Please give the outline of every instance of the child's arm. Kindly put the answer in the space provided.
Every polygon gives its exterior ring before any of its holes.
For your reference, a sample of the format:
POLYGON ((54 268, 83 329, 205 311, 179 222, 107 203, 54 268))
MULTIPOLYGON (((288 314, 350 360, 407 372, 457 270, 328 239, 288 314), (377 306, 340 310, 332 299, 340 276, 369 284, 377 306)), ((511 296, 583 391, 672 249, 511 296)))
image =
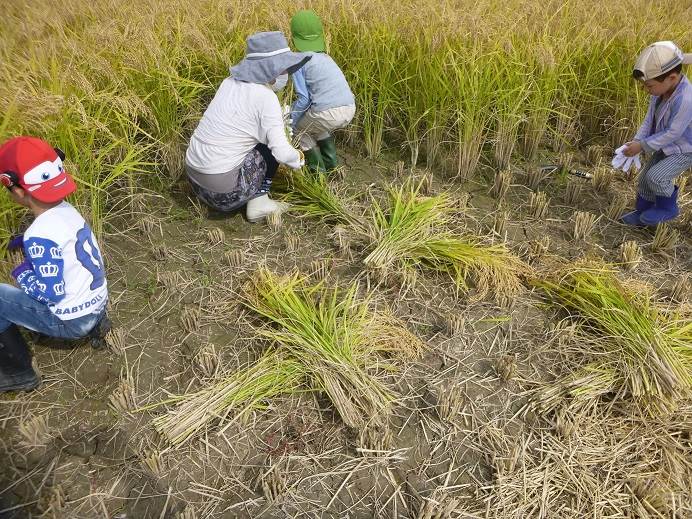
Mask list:
POLYGON ((649 104, 646 115, 644 119, 633 140, 642 142, 641 141, 650 135, 651 130, 653 125, 655 109, 656 105, 656 98, 651 98, 649 104))
POLYGON ((12 271, 12 275, 16 280, 19 286, 31 297, 42 303, 50 304, 60 302, 65 296, 65 289, 63 275, 64 262, 62 258, 62 251, 56 242, 43 238, 33 237, 24 241, 24 248, 26 260, 12 271))
POLYGON ((303 69, 300 69, 292 75, 292 77, 294 88, 297 98, 294 102, 291 109, 291 123, 294 130, 295 131, 298 122, 310 106, 312 102, 305 79, 303 69))
POLYGON ((661 149, 680 138, 692 122, 692 103, 686 103, 681 95, 670 108, 671 112, 669 123, 667 127, 652 135, 646 137, 641 140, 642 147, 648 152, 653 152, 661 149))

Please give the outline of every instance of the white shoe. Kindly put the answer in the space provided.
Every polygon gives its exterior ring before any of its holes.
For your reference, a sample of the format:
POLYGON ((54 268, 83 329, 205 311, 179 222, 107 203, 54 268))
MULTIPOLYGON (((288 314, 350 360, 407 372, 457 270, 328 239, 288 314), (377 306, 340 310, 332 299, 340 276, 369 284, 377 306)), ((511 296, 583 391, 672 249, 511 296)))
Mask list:
POLYGON ((284 212, 289 208, 288 204, 270 199, 268 195, 266 194, 249 200, 246 206, 246 217, 249 222, 254 223, 261 221, 271 214, 284 212))

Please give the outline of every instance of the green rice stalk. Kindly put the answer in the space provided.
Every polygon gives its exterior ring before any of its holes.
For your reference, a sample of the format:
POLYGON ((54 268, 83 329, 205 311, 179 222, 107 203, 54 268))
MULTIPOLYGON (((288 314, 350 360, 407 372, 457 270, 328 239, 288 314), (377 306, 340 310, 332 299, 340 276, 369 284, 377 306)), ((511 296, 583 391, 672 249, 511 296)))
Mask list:
POLYGON ((326 175, 313 173, 304 168, 287 172, 275 181, 276 186, 282 194, 282 199, 291 204, 292 208, 307 216, 325 219, 334 223, 347 224, 352 224, 357 221, 347 208, 346 204, 347 200, 342 200, 328 183, 326 175))
MULTIPOLYGON (((355 283, 346 289, 326 289, 322 282, 310 287, 299 274, 279 277, 266 270, 259 270, 246 293, 246 305, 271 322, 275 326, 258 328, 258 333, 274 343, 285 354, 299 360, 305 366, 309 388, 325 392, 346 424, 355 427, 364 425, 370 418, 387 414, 395 395, 377 376, 378 371, 394 369, 375 355, 379 352, 393 352, 392 327, 383 327, 381 318, 376 317, 369 300, 358 300, 355 283)), ((416 339, 415 344, 408 343, 402 353, 411 354, 410 348, 419 349, 422 344, 416 339)), ((410 339, 412 335, 400 332, 398 338, 410 339)), ((399 348, 406 342, 399 340, 399 348)))
POLYGON ((626 290, 611 271, 603 267, 586 268, 580 267, 569 271, 557 281, 546 280, 536 281, 535 285, 542 288, 551 302, 566 311, 580 323, 585 358, 590 360, 591 371, 612 370, 616 378, 614 386, 620 399, 632 399, 652 411, 669 407, 677 400, 689 395, 692 388, 692 323, 668 318, 653 305, 647 297, 635 295, 626 290))
POLYGON ((165 414, 155 419, 153 423, 157 431, 173 445, 181 445, 199 433, 209 424, 214 421, 225 422, 232 411, 234 412, 233 420, 238 420, 253 410, 264 408, 266 401, 281 394, 294 392, 300 389, 305 377, 305 366, 294 359, 269 351, 256 363, 194 393, 174 396, 166 400, 139 410, 151 409, 163 405, 176 404, 173 408, 165 414))
POLYGON ((400 187, 390 189, 388 208, 376 200, 373 204, 371 214, 372 225, 370 238, 374 246, 364 260, 365 266, 386 271, 393 268, 410 268, 419 266, 448 274, 459 288, 467 288, 468 277, 472 279, 478 291, 479 297, 484 297, 490 290, 501 296, 511 296, 520 290, 519 275, 528 268, 503 245, 486 245, 476 236, 461 236, 448 231, 453 210, 453 200, 445 194, 429 197, 423 197, 419 195, 421 185, 410 180, 400 187))

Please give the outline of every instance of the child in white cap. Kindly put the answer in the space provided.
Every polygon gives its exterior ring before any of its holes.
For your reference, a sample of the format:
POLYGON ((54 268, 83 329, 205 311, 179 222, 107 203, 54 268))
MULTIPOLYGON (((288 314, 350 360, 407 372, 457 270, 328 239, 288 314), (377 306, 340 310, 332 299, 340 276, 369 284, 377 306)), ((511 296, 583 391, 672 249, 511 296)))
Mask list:
POLYGON ((646 117, 633 140, 624 144, 619 150, 627 157, 636 157, 643 151, 652 155, 639 175, 638 193, 634 210, 622 216, 622 220, 625 224, 640 226, 652 226, 675 218, 680 213, 677 202, 678 190, 673 181, 685 170, 692 168, 692 84, 682 72, 682 65, 692 63, 692 54, 684 54, 672 41, 661 41, 648 46, 639 56, 634 66, 633 77, 640 81, 651 97, 646 117))

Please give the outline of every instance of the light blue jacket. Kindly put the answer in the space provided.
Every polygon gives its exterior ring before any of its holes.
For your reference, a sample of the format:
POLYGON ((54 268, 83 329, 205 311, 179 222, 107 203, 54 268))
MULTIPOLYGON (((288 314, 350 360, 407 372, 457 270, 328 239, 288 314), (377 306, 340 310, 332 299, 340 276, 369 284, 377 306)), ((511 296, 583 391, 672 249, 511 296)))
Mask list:
POLYGON ((332 58, 324 53, 310 53, 312 58, 300 69, 292 75, 293 83, 297 98, 292 106, 291 113, 292 124, 294 128, 308 109, 318 112, 333 108, 355 104, 355 98, 342 71, 332 58))
POLYGON ((686 153, 692 153, 692 85, 684 74, 681 80, 669 99, 662 102, 656 111, 659 96, 652 96, 649 105, 646 116, 634 139, 640 142, 645 150, 650 153, 660 150, 667 155, 686 153))

